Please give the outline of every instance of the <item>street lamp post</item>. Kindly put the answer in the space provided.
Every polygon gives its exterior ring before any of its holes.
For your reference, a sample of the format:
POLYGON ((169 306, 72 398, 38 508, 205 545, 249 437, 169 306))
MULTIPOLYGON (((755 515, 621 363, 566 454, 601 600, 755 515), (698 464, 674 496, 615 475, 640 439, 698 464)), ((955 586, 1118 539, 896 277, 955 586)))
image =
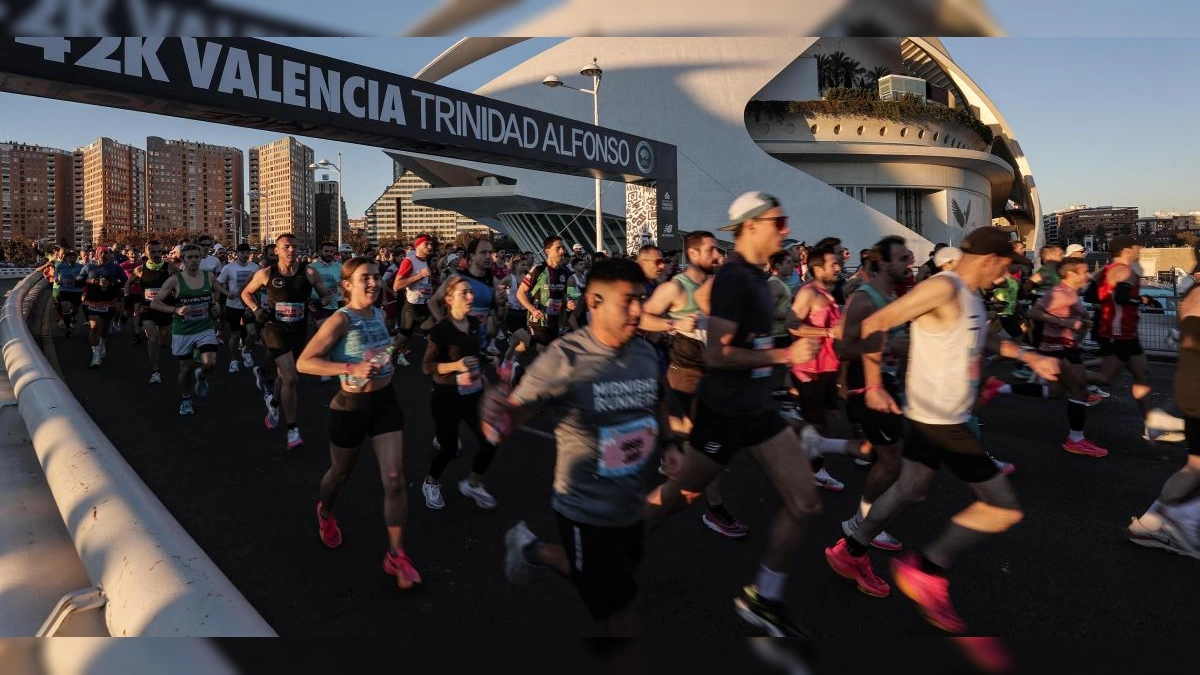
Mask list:
POLYGON ((338 160, 336 164, 331 162, 327 159, 323 159, 315 163, 309 165, 310 171, 327 170, 334 170, 337 174, 335 200, 334 206, 337 214, 337 243, 339 254, 341 251, 343 242, 342 235, 343 224, 342 219, 341 196, 342 166, 342 155, 338 152, 338 160))
MULTIPOLYGON (((586 65, 580 70, 580 74, 586 77, 592 77, 593 85, 591 89, 586 89, 574 87, 563 82, 556 76, 550 75, 543 80, 543 84, 551 88, 564 87, 591 95, 593 99, 593 121, 595 126, 599 126, 598 101, 598 92, 603 72, 598 65, 597 59, 593 57, 593 62, 586 65)), ((595 251, 599 252, 603 247, 603 215, 601 197, 601 179, 598 174, 594 181, 595 195, 595 251)))

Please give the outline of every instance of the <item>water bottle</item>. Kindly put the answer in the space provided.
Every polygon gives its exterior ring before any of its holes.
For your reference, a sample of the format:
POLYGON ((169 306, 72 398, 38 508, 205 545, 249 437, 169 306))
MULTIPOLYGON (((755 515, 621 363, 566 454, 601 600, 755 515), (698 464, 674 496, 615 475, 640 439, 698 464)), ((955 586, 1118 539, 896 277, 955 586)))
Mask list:
MULTIPOLYGON (((494 423, 489 422, 485 420, 481 422, 482 429, 487 440, 494 445, 497 445, 512 432, 512 421, 511 414, 505 409, 494 423)), ((501 382, 496 387, 503 397, 507 398, 510 392, 510 387, 505 383, 501 382)))
MULTIPOLYGON (((390 345, 382 351, 371 358, 368 362, 380 368, 385 365, 389 364, 390 360, 396 349, 395 345, 390 345)), ((347 375, 346 380, 347 387, 358 388, 367 382, 365 381, 360 382, 357 378, 347 375)))

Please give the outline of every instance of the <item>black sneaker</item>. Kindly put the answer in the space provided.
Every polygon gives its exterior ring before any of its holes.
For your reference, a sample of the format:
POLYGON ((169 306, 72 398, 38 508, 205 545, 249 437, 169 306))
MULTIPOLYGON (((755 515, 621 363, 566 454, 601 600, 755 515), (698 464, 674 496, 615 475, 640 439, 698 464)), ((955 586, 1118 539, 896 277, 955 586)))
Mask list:
POLYGON ((745 586, 734 601, 735 609, 741 618, 751 624, 761 628, 771 637, 811 637, 811 633, 806 629, 789 621, 787 607, 783 603, 769 600, 761 597, 753 586, 745 586))

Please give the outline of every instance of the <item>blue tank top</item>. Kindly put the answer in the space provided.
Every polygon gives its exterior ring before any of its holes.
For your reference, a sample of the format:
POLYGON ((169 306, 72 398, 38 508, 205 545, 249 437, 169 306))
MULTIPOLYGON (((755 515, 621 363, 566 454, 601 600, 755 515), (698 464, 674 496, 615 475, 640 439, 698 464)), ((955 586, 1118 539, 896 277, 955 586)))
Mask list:
POLYGON ((487 281, 475 277, 468 273, 459 274, 467 281, 473 294, 473 300, 470 315, 478 320, 480 324, 479 338, 481 346, 485 346, 487 341, 487 319, 494 305, 495 293, 492 283, 493 279, 489 273, 487 281))
MULTIPOLYGON (((385 355, 392 344, 392 339, 383 321, 384 315, 380 308, 372 307, 372 318, 364 318, 347 308, 337 310, 348 318, 349 322, 345 333, 332 348, 328 358, 334 362, 355 364, 364 361, 380 358, 379 369, 372 379, 381 380, 391 376, 394 369, 390 355, 385 355)), ((348 377, 343 374, 338 377, 344 384, 348 377)))

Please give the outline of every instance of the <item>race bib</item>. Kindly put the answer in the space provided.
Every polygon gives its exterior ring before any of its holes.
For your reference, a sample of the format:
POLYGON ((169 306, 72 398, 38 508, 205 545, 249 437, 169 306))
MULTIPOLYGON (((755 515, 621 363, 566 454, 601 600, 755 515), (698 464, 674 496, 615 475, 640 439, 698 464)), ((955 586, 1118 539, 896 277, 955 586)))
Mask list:
POLYGON ((459 395, 468 395, 480 392, 483 388, 483 382, 481 372, 478 368, 473 368, 466 372, 457 374, 456 379, 459 395))
POLYGON ((147 288, 143 289, 145 301, 149 302, 155 299, 159 295, 160 288, 147 288))
POLYGON ((552 316, 557 316, 561 312, 563 305, 563 301, 560 299, 548 299, 546 306, 546 314, 552 316))
POLYGON ((646 461, 653 453, 658 433, 658 425, 656 420, 650 417, 644 417, 621 425, 601 427, 599 431, 600 454, 597 474, 608 477, 630 476, 638 473, 646 461))
POLYGON ((94 311, 105 312, 111 310, 111 305, 106 303, 102 303, 90 302, 85 300, 83 304, 85 308, 94 311))
POLYGON ((195 303, 185 305, 183 320, 188 321, 201 321, 209 318, 209 308, 207 304, 195 303))
POLYGON ((276 320, 283 322, 298 322, 304 320, 305 316, 305 303, 299 302, 277 302, 274 307, 276 320))
MULTIPOLYGON (((773 348, 774 344, 774 338, 770 336, 756 338, 753 343, 753 349, 758 350, 768 350, 773 348)), ((752 370, 750 376, 754 379, 759 379, 769 377, 773 370, 773 366, 766 366, 764 367, 756 368, 752 370)))

